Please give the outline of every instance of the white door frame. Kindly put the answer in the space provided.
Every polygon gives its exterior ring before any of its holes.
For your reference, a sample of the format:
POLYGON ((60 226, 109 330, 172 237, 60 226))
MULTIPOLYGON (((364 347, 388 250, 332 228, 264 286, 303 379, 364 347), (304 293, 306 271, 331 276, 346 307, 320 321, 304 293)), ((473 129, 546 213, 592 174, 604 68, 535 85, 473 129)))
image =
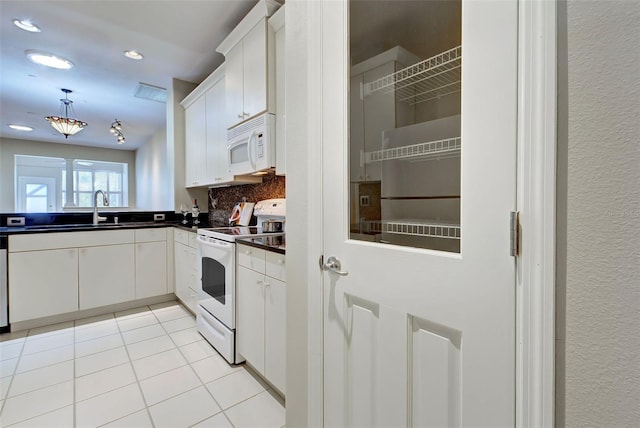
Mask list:
MULTIPOLYGON (((516 427, 549 427, 554 425, 555 401, 554 391, 555 279, 556 144, 556 2, 545 0, 519 0, 518 83, 517 190, 517 208, 520 213, 522 237, 517 265, 516 342, 516 427)), ((307 269, 308 305, 307 309, 308 343, 307 412, 308 426, 323 426, 323 371, 322 276, 317 269, 317 258, 322 252, 321 212, 322 208, 322 180, 318 180, 323 168, 318 159, 322 158, 320 116, 316 113, 321 97, 321 57, 317 55, 308 55, 307 72, 309 111, 307 135, 307 176, 308 190, 307 269)), ((321 52, 322 42, 318 31, 321 26, 321 2, 307 2, 308 52, 321 52)))
POLYGON ((517 264, 516 351, 516 427, 554 427, 555 401, 555 325, 556 169, 557 39, 557 1, 539 0, 519 0, 518 122, 517 161, 517 208, 520 213, 522 236, 520 247, 521 255, 517 264))

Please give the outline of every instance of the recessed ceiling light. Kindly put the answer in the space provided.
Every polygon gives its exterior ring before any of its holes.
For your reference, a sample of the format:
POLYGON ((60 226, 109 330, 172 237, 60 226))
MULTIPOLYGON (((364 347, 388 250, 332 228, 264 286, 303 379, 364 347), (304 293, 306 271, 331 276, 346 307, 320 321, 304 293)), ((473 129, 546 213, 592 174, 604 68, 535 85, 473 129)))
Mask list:
POLYGON ((125 51, 124 52, 124 56, 130 59, 139 60, 143 59, 143 55, 139 52, 135 50, 127 50, 125 51))
POLYGON ((33 131, 33 128, 26 126, 21 125, 9 124, 9 128, 19 131, 33 131))
POLYGON ((49 67, 59 69, 65 69, 65 70, 73 68, 75 65, 69 60, 65 58, 54 55, 46 52, 34 50, 29 50, 25 51, 26 55, 32 62, 49 67))
POLYGON ((28 20, 24 20, 14 19, 13 22, 17 27, 23 30, 30 32, 41 32, 41 30, 39 27, 28 20))

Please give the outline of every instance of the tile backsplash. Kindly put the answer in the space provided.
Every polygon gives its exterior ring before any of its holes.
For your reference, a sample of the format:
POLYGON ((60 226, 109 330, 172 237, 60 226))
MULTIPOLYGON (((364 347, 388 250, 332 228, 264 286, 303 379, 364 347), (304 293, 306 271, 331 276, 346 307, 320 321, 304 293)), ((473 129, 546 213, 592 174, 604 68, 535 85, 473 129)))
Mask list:
POLYGON ((209 219, 211 223, 222 222, 226 223, 231 214, 231 212, 236 203, 241 202, 245 197, 247 202, 257 202, 261 200, 276 198, 284 198, 286 195, 286 185, 285 176, 267 175, 263 177, 263 182, 258 184, 249 184, 236 186, 216 188, 210 188, 208 194, 209 198, 208 203, 209 219))

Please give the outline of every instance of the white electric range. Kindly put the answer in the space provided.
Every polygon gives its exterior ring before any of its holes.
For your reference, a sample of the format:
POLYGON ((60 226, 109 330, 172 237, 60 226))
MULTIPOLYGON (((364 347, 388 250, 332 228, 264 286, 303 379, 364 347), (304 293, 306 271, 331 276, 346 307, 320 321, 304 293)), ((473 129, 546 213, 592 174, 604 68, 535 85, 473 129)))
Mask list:
POLYGON ((258 202, 254 208, 254 214, 257 219, 257 226, 236 226, 213 228, 202 228, 198 229, 197 241, 199 246, 201 261, 199 268, 202 288, 198 297, 197 320, 197 329, 217 351, 232 364, 238 364, 245 360, 237 353, 235 336, 236 316, 236 255, 235 240, 240 238, 283 235, 285 232, 271 233, 262 231, 262 224, 267 220, 285 221, 286 205, 285 199, 271 199, 258 202))

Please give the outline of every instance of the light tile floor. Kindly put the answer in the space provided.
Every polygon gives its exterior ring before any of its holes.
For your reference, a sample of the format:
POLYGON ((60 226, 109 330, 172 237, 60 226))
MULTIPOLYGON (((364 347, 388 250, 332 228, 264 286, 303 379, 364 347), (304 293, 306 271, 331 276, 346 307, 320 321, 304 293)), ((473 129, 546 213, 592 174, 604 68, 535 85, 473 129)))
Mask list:
POLYGON ((284 427, 285 413, 282 399, 243 365, 231 366, 197 333, 194 317, 176 301, 15 333, 0 335, 0 426, 5 427, 192 427, 284 427))

